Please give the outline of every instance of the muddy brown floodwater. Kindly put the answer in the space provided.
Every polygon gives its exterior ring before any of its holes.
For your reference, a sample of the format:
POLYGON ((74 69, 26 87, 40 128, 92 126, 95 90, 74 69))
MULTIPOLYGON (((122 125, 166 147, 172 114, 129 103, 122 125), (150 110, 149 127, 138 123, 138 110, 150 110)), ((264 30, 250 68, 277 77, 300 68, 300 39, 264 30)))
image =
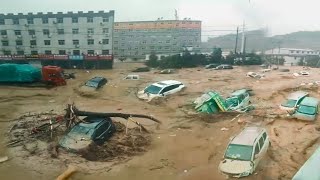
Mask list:
MULTIPOLYGON (((290 72, 271 71, 266 73, 266 78, 258 80, 246 77, 246 72, 260 70, 259 66, 237 67, 233 70, 214 71, 201 68, 183 69, 174 74, 155 74, 155 71, 139 73, 141 80, 129 81, 123 79, 132 69, 143 65, 136 63, 116 63, 113 70, 93 70, 88 72, 75 69, 77 79, 68 80, 68 85, 51 89, 0 86, 0 124, 1 140, 0 156, 9 156, 9 161, 0 164, 0 179, 54 179, 66 169, 68 165, 75 165, 80 170, 71 178, 81 180, 89 179, 138 180, 191 180, 195 179, 208 180, 214 180, 227 179, 224 175, 219 172, 218 166, 230 137, 239 133, 244 126, 251 124, 266 127, 270 136, 271 144, 268 154, 260 164, 255 174, 245 178, 252 180, 291 179, 295 173, 308 158, 320 143, 320 122, 318 118, 315 122, 304 122, 286 118, 284 114, 278 110, 278 106, 285 98, 287 94, 299 88, 320 99, 318 87, 299 87, 300 84, 319 80, 320 74, 319 69, 310 69, 311 77, 293 77, 292 73, 303 69, 299 67, 290 67, 290 72), (158 127, 148 121, 138 120, 151 131, 150 138, 150 143, 145 152, 119 160, 115 159, 105 162, 92 162, 71 153, 61 153, 57 159, 50 158, 47 151, 40 152, 35 156, 21 148, 8 148, 4 146, 7 141, 7 133, 13 122, 6 122, 27 113, 47 112, 51 110, 63 113, 66 104, 74 101, 79 109, 91 111, 135 113, 140 113, 153 116, 162 121, 162 125, 158 127), (193 100, 207 90, 215 90, 226 96, 234 90, 245 87, 253 89, 255 94, 250 101, 258 107, 252 112, 241 115, 232 121, 237 115, 232 113, 209 116, 194 115, 194 111, 190 105, 193 100), (185 83, 187 88, 183 91, 158 102, 149 104, 136 98, 136 92, 150 83, 167 79, 174 79, 185 83), (95 76, 105 76, 109 81, 108 85, 97 91, 93 91, 80 87, 86 80, 95 76), (229 128, 222 132, 221 128, 229 128)), ((124 120, 114 119, 120 122, 124 120)), ((132 122, 130 126, 135 127, 132 122)))

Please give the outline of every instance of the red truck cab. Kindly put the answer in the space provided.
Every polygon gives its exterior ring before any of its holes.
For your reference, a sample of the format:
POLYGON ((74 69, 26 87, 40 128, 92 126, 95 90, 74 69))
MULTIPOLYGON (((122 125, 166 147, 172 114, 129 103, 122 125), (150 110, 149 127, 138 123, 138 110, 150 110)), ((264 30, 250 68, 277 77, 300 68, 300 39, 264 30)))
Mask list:
POLYGON ((63 74, 63 69, 61 67, 55 66, 43 66, 42 69, 42 79, 45 83, 49 85, 60 86, 66 85, 66 81, 63 74))

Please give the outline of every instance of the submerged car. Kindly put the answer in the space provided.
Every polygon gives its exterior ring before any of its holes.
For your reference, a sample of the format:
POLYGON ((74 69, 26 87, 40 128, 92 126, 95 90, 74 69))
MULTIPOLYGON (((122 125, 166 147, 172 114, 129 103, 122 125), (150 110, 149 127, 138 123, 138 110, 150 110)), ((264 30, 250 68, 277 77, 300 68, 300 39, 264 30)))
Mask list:
POLYGON ((300 104, 303 99, 309 95, 307 92, 302 91, 298 91, 293 93, 292 93, 288 96, 286 101, 280 105, 280 109, 283 110, 290 111, 294 111, 296 107, 300 104))
POLYGON ((217 64, 211 63, 213 64, 209 64, 205 66, 206 69, 210 69, 215 68, 220 65, 218 64, 217 64))
POLYGON ((229 143, 223 158, 219 165, 219 170, 225 174, 234 177, 242 177, 247 176, 253 173, 257 167, 262 158, 265 156, 270 143, 267 133, 265 128, 257 127, 246 127, 242 132, 233 138, 231 140, 229 143))
POLYGON ((230 97, 226 98, 227 109, 228 108, 230 110, 237 110, 245 107, 249 105, 250 101, 249 100, 249 95, 248 90, 244 89, 240 89, 232 93, 230 97))
POLYGON ((95 77, 89 80, 85 83, 85 86, 91 87, 97 89, 98 89, 107 83, 107 79, 103 77, 95 77))
POLYGON ((101 144, 103 143, 111 137, 116 130, 115 126, 110 118, 104 118, 88 117, 83 119, 83 121, 77 124, 60 140, 59 145, 64 148, 71 151, 76 152, 87 147, 93 142, 97 144, 101 144))
POLYGON ((128 75, 123 79, 128 80, 139 80, 140 78, 140 76, 138 75, 128 75))
POLYGON ((265 76, 264 74, 261 74, 253 72, 249 72, 245 75, 248 77, 251 77, 257 79, 259 79, 265 76))
POLYGON ((314 121, 316 118, 317 113, 318 115, 319 101, 319 100, 315 98, 311 97, 305 97, 298 106, 296 110, 293 115, 293 117, 294 117, 301 120, 314 121))
POLYGON ((215 68, 216 70, 229 69, 233 69, 233 66, 224 64, 222 65, 220 65, 215 68))
POLYGON ((178 81, 174 80, 168 80, 164 81, 161 81, 148 86, 143 90, 138 92, 138 98, 150 101, 151 100, 156 97, 163 97, 177 92, 181 90, 185 87, 185 85, 178 81))

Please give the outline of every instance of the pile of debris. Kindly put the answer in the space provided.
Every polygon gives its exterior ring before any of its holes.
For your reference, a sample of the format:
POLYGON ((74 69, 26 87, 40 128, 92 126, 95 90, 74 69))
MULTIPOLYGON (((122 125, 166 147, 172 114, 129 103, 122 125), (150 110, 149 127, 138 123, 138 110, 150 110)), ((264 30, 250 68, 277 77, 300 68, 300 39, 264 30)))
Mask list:
POLYGON ((151 133, 141 124, 132 118, 145 118, 153 121, 157 123, 161 123, 160 121, 150 116, 135 114, 111 113, 105 113, 82 111, 78 110, 74 105, 69 104, 66 109, 66 114, 62 115, 58 115, 52 112, 49 113, 31 114, 24 115, 15 120, 8 132, 8 140, 7 147, 13 147, 22 146, 24 150, 30 151, 30 155, 34 155, 44 150, 48 150, 51 157, 58 158, 60 149, 66 150, 72 152, 82 155, 85 159, 93 161, 107 161, 115 159, 121 160, 146 151, 151 142, 151 133), (114 122, 110 117, 119 117, 127 120, 126 125, 119 122, 114 122), (130 122, 136 123, 137 127, 133 128, 129 128, 126 126, 130 122), (47 148, 42 148, 43 144, 46 144, 47 148), (87 116, 81 120, 80 117, 87 116), (37 147, 39 143, 41 147, 37 147))

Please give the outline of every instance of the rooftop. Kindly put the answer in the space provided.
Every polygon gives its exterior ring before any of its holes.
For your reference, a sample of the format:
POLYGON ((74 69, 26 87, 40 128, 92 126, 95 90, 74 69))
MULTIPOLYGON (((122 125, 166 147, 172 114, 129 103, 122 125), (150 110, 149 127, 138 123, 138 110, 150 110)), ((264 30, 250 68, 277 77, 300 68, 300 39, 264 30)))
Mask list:
POLYGON ((263 132, 264 128, 258 127, 246 127, 245 129, 232 140, 230 144, 248 145, 251 146, 254 144, 256 138, 263 132))
POLYGON ((290 99, 297 100, 307 95, 308 95, 308 93, 303 91, 296 91, 296 92, 289 94, 288 98, 286 99, 290 99))
POLYGON ((153 84, 157 85, 155 86, 160 86, 161 87, 174 84, 183 84, 181 82, 174 80, 164 80, 166 81, 161 81, 153 84))

